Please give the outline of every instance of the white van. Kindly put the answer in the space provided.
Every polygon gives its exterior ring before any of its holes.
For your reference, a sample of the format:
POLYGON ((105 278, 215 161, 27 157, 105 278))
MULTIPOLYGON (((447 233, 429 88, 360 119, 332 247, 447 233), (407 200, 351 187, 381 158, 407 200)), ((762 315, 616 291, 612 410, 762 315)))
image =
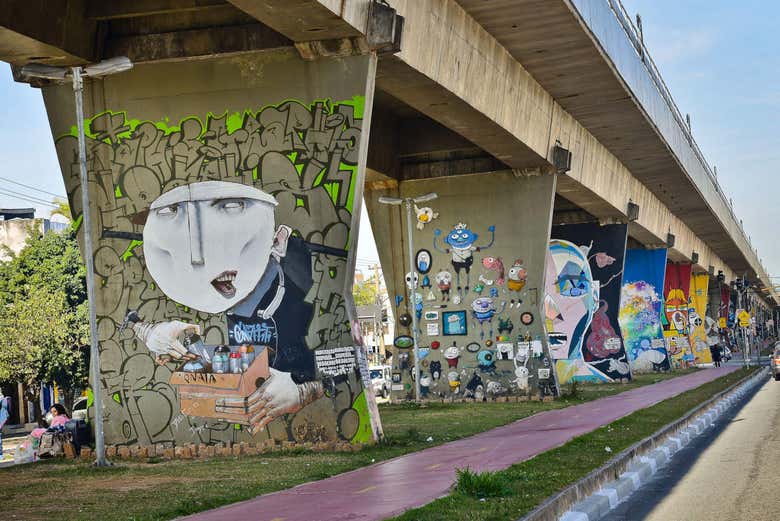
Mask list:
POLYGON ((375 395, 385 398, 389 398, 391 387, 391 366, 387 365, 382 365, 378 366, 369 366, 369 372, 375 395))

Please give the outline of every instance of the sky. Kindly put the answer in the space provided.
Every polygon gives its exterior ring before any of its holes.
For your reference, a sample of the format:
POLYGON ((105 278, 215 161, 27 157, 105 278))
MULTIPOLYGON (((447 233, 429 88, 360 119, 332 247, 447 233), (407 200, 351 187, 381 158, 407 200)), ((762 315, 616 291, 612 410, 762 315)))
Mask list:
MULTIPOLYGON (((780 241, 776 240, 780 211, 777 203, 780 181, 777 177, 780 166, 780 116, 780 41, 777 37, 776 14, 765 0, 622 0, 632 18, 638 11, 642 17, 645 42, 682 112, 691 114, 694 137, 711 165, 717 165, 721 185, 734 202, 735 210, 771 274, 780 275, 780 241)), ((48 207, 4 195, 12 191, 51 201, 49 192, 64 195, 64 189, 40 91, 14 82, 8 67, 0 64, 0 207, 38 207, 38 216, 48 216, 48 207), (12 184, 7 179, 35 187, 42 192, 12 184)), ((364 212, 358 248, 358 268, 379 262, 369 223, 364 212)))

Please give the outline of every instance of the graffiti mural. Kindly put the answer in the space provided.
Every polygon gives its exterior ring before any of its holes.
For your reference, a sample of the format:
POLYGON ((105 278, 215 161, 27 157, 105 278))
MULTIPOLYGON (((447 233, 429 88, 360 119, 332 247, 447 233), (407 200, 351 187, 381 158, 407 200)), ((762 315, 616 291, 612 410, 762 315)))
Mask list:
MULTIPOLYGON (((363 123, 363 96, 344 101, 318 100, 311 103, 288 101, 258 109, 147 122, 120 111, 104 111, 86 120, 90 199, 95 220, 97 294, 107 442, 120 444, 282 440, 298 441, 369 441, 373 435, 347 308, 351 304, 344 298, 353 210, 359 191, 357 170, 363 123)), ((74 215, 81 215, 75 132, 57 138, 56 144, 74 215)))
MULTIPOLYGON (((556 267, 555 284, 548 278, 545 302, 549 307, 548 320, 551 345, 554 349, 559 382, 564 383, 571 380, 611 381, 630 378, 629 364, 620 333, 618 318, 625 246, 627 238, 627 225, 572 224, 553 227, 551 234, 553 241, 563 241, 577 246, 580 252, 567 259, 559 254, 552 254, 553 263, 567 262, 559 271, 556 267), (586 302, 591 321, 582 331, 580 323, 585 315, 577 305, 567 316, 561 313, 559 301, 584 302, 579 288, 566 289, 561 287, 561 279, 567 284, 579 277, 588 278, 589 272, 596 297, 593 303, 586 302), (587 259, 589 271, 578 272, 580 253, 587 259)), ((563 251, 560 246, 555 246, 555 252, 563 251)), ((548 266, 549 277, 553 276, 552 269, 548 266)))
POLYGON ((630 249, 626 251, 620 304, 619 321, 622 335, 632 372, 667 371, 671 368, 662 329, 663 292, 667 253, 665 249, 651 250, 630 249))
POLYGON ((708 293, 710 277, 705 273, 696 273, 691 276, 689 295, 689 306, 688 313, 689 329, 690 333, 689 340, 693 357, 693 363, 698 364, 705 363, 711 363, 712 359, 708 343, 707 313, 708 293))
POLYGON ((678 366, 692 362, 693 357, 689 339, 690 326, 689 321, 689 297, 692 268, 690 264, 679 264, 671 262, 667 264, 664 285, 664 312, 662 316, 662 321, 666 346, 673 365, 678 366))

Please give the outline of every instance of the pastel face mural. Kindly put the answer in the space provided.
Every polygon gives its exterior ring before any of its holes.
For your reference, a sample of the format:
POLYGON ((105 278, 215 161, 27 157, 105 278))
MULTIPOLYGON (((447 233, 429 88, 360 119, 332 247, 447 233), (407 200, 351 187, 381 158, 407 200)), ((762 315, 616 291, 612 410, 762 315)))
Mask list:
POLYGON ((549 247, 546 272, 544 307, 546 327, 548 334, 551 356, 556 362, 560 381, 564 381, 577 377, 592 377, 592 372, 582 359, 582 347, 586 331, 590 325, 599 300, 598 287, 594 283, 587 255, 588 249, 579 247, 568 241, 551 239, 549 247), (558 364, 562 360, 572 360, 558 364))
POLYGON ((565 377, 573 377, 579 380, 586 379, 600 381, 622 380, 630 378, 629 364, 620 333, 618 317, 621 285, 628 228, 626 224, 601 225, 594 223, 554 225, 551 232, 552 239, 563 240, 579 246, 580 250, 586 255, 594 287, 598 288, 598 300, 589 326, 584 333, 584 338, 579 352, 574 352, 575 358, 568 362, 559 359, 556 364, 561 383, 567 383, 565 377), (590 367, 590 375, 578 369, 582 367, 580 358, 590 367))
MULTIPOLYGON (((207 181, 178 187, 162 195, 152 202, 144 230, 144 254, 150 274, 163 292, 175 301, 204 312, 213 313, 223 312, 244 299, 256 286, 265 270, 274 245, 274 210, 278 203, 272 196, 253 187, 220 181, 207 181)), ((277 249, 285 246, 289 232, 281 229, 277 249)))

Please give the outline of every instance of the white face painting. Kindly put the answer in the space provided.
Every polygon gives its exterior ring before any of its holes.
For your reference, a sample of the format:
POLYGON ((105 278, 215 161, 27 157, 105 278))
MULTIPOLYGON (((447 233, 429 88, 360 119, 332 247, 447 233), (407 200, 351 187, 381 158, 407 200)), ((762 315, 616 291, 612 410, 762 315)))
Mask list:
POLYGON ((143 249, 147 267, 154 280, 166 295, 177 302, 203 312, 216 313, 225 311, 238 303, 253 291, 265 271, 273 246, 275 225, 274 220, 275 199, 261 190, 241 184, 218 181, 206 181, 178 187, 161 195, 151 204, 143 235, 143 249))

